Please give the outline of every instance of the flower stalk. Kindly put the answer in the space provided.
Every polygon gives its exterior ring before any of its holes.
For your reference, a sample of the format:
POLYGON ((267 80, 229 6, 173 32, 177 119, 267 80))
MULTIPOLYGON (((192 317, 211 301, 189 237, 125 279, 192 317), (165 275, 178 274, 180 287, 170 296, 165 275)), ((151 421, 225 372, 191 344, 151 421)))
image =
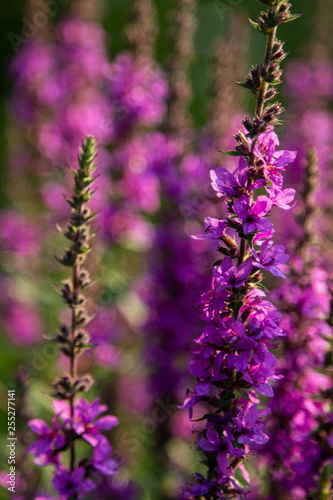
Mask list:
POLYGON ((80 375, 78 371, 78 360, 85 350, 94 347, 91 343, 89 334, 86 327, 93 317, 86 310, 84 291, 91 283, 88 271, 84 267, 87 255, 91 249, 91 240, 94 235, 91 231, 90 224, 97 214, 92 213, 88 205, 94 193, 92 186, 96 178, 95 172, 96 142, 92 136, 86 136, 78 155, 78 169, 72 171, 74 176, 74 192, 72 197, 66 199, 71 211, 66 230, 59 229, 71 243, 58 260, 63 266, 72 268, 71 279, 62 280, 59 292, 64 302, 71 312, 70 324, 60 324, 57 335, 51 340, 57 344, 61 353, 69 359, 69 371, 54 382, 53 407, 55 414, 51 428, 42 420, 34 419, 29 422, 29 426, 40 438, 27 449, 34 455, 35 463, 43 466, 51 464, 55 466, 53 485, 58 493, 69 499, 80 499, 99 485, 93 480, 97 473, 111 476, 117 472, 117 463, 111 456, 111 447, 100 431, 111 429, 118 424, 118 418, 109 415, 94 421, 99 414, 106 411, 106 406, 99 404, 99 398, 90 404, 83 398, 78 399, 78 394, 88 391, 94 382, 90 374, 80 375), (77 456, 76 446, 78 439, 84 440, 94 448, 92 458, 77 456), (63 464, 62 453, 69 450, 69 464, 68 468, 63 464))
POLYGON ((208 468, 207 476, 196 474, 197 483, 184 490, 184 498, 198 498, 207 500, 245 498, 244 483, 250 482, 244 465, 251 443, 264 444, 269 438, 264 434, 258 407, 259 399, 257 394, 272 397, 273 391, 269 383, 274 377, 275 356, 268 349, 276 347, 277 340, 282 334, 279 324, 280 315, 267 299, 262 285, 263 271, 268 271, 275 276, 286 278, 279 266, 286 263, 288 258, 282 245, 274 245, 273 239, 274 229, 268 216, 273 206, 288 210, 295 195, 294 189, 284 189, 282 172, 296 157, 296 152, 278 150, 279 142, 273 126, 278 125, 282 107, 278 102, 265 104, 276 96, 275 86, 281 82, 280 62, 285 58, 282 43, 276 39, 277 26, 298 17, 290 13, 290 4, 284 1, 266 0, 267 12, 262 12, 257 23, 250 23, 267 37, 264 64, 252 68, 241 86, 250 89, 256 101, 254 118, 245 117, 243 121, 244 129, 235 134, 237 144, 234 151, 227 152, 230 156, 240 157, 238 166, 232 174, 221 166, 211 173, 212 185, 218 197, 226 197, 227 217, 221 220, 206 217, 206 234, 194 237, 214 239, 219 243, 217 251, 224 257, 214 264, 210 290, 202 295, 199 305, 206 326, 202 335, 189 346, 192 353, 190 371, 197 379, 196 387, 185 401, 183 408, 189 408, 191 420, 194 408, 199 402, 207 411, 196 420, 205 422, 205 428, 198 431, 197 443, 204 456, 203 462, 208 468))

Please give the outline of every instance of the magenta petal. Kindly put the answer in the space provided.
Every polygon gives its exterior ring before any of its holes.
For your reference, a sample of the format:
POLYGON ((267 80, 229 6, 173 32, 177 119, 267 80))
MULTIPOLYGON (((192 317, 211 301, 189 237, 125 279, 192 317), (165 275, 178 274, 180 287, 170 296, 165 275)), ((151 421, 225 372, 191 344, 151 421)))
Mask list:
POLYGON ((252 272, 253 264, 251 260, 246 260, 245 262, 240 265, 237 269, 237 271, 235 274, 237 280, 243 280, 247 277, 248 277, 251 272, 252 272))
POLYGON ((228 466, 229 465, 227 457, 225 453, 220 452, 218 456, 218 463, 219 469, 220 469, 222 473, 226 473, 228 466))
POLYGON ((245 434, 242 434, 238 439, 238 443, 241 444, 250 444, 252 440, 249 435, 245 434))
POLYGON ((256 387, 256 390, 258 393, 267 397, 273 397, 274 395, 274 393, 272 387, 267 383, 263 383, 256 387))
POLYGON ((216 445, 206 440, 199 439, 198 442, 199 447, 203 450, 206 451, 217 451, 219 445, 216 445))
POLYGON ((227 257, 225 257, 222 262, 221 265, 221 273, 224 274, 226 273, 234 267, 234 264, 231 258, 227 257))
POLYGON ((94 447, 97 446, 97 445, 99 441, 98 436, 91 433, 86 432, 82 434, 82 437, 90 444, 94 447))
POLYGON ((206 432, 207 440, 216 446, 219 447, 221 443, 219 436, 217 431, 209 429, 206 432))
POLYGON ((267 213, 271 210, 272 206, 272 202, 267 196, 263 195, 257 198, 251 208, 251 213, 256 215, 259 217, 267 215, 267 213))
POLYGON ((258 444, 266 444, 264 443, 268 442, 269 438, 267 435, 263 434, 255 434, 253 437, 253 441, 258 444))
POLYGON ((117 474, 119 469, 119 466, 117 461, 116 460, 108 459, 109 460, 99 462, 94 460, 93 459, 93 464, 95 468, 104 474, 108 476, 117 474))
POLYGON ((211 387, 211 383, 207 382, 209 383, 198 383, 195 388, 195 391, 198 396, 200 396, 207 395, 209 392, 211 387))
POLYGON ((233 209, 235 213, 240 219, 245 220, 248 218, 249 214, 248 210, 247 205, 245 205, 243 201, 240 201, 238 200, 234 203, 233 208, 233 209))
POLYGON ((238 371, 243 372, 247 369, 250 359, 250 352, 243 352, 243 353, 235 357, 234 364, 234 366, 238 371))
POLYGON ((276 167, 281 168, 285 167, 291 163, 296 159, 297 155, 297 151, 287 151, 281 150, 283 151, 277 151, 274 155, 274 163, 276 167))
POLYGON ((244 425, 247 427, 253 427, 256 422, 257 422, 259 417, 258 410, 256 405, 252 405, 246 412, 244 418, 244 425))
POLYGON ((47 453, 50 449, 53 441, 52 437, 46 437, 38 440, 34 443, 33 443, 28 447, 27 451, 31 453, 37 457, 39 457, 47 453))
POLYGON ((98 446, 95 448, 94 453, 94 458, 99 461, 105 460, 105 459, 109 458, 112 450, 111 446, 106 437, 102 435, 98 437, 98 446))
POLYGON ((102 417, 96 421, 95 425, 97 429, 102 430, 109 430, 113 428, 118 425, 119 425, 119 421, 117 417, 113 416, 109 415, 111 416, 106 416, 102 417))
POLYGON ((39 419, 33 419, 29 421, 28 420, 28 425, 32 430, 34 432, 38 435, 43 435, 46 433, 50 432, 50 428, 43 420, 39 419))
POLYGON ((253 232, 256 231, 257 227, 257 224, 253 222, 245 222, 243 228, 244 233, 245 235, 253 232))
POLYGON ((55 399, 53 399, 52 406, 53 410, 57 416, 61 417, 63 420, 69 418, 70 418, 70 407, 68 403, 64 401, 55 399))

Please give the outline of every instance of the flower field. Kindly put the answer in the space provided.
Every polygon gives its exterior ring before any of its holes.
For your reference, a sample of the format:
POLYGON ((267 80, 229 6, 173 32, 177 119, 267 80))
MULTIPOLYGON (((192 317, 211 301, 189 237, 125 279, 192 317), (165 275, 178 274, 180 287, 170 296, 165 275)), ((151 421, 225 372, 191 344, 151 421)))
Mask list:
POLYGON ((4 48, 0 62, 6 76, 0 84, 4 112, 0 116, 3 145, 1 157, 0 226, 1 399, 0 500, 333 500, 333 107, 333 0, 166 0, 16 0, 3 7, 4 48))

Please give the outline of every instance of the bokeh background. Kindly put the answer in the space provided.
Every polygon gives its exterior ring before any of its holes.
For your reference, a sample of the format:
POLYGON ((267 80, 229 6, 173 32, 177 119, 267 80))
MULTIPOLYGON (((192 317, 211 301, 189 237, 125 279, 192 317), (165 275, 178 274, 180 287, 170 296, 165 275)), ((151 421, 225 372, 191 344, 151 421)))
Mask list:
MULTIPOLYGON (((101 211, 97 224, 100 228, 89 267, 99 280, 90 293, 90 306, 97 313, 91 332, 101 348, 82 360, 82 370, 91 370, 97 383, 92 392, 109 405, 110 411, 121 419, 118 434, 109 435, 121 462, 121 473, 90 498, 161 500, 177 498, 182 484, 199 465, 192 441, 192 432, 185 413, 177 409, 191 383, 186 346, 200 331, 200 320, 194 308, 197 293, 209 286, 209 264, 214 262, 213 248, 206 242, 190 240, 190 235, 200 233, 204 216, 220 214, 209 186, 209 168, 228 161, 217 150, 232 148, 232 133, 237 132, 243 112, 253 113, 253 99, 230 81, 243 79, 248 67, 263 60, 264 37, 250 28, 246 18, 256 19, 261 6, 256 0, 141 1, 121 0, 82 0, 57 1, 11 0, 1 5, 0 106, 0 234, 2 253, 0 276, 2 312, 0 348, 0 422, 3 444, 7 435, 7 390, 15 387, 17 396, 18 459, 21 474, 19 499, 33 499, 42 493, 52 498, 51 470, 37 470, 24 450, 32 439, 25 424, 30 417, 51 418, 49 385, 66 364, 43 337, 54 334, 59 318, 64 318, 63 306, 52 285, 64 277, 54 258, 65 244, 54 226, 67 220, 61 193, 71 191, 67 165, 75 165, 75 151, 84 132, 96 133, 101 147, 99 155, 101 174, 95 208, 101 211), (54 47, 53 55, 26 50, 37 41, 41 47, 54 47), (39 27, 33 21, 47 3, 55 14, 42 16, 39 27), (28 41, 25 34, 34 33, 28 41)), ((317 84, 319 99, 306 101, 330 114, 333 96, 330 62, 333 51, 332 23, 333 0, 293 0, 293 12, 304 12, 298 21, 282 26, 279 34, 288 52, 289 81, 310 78, 308 69, 315 60, 327 65, 327 72, 317 84)), ((280 90, 286 120, 293 120, 302 110, 290 105, 291 95, 300 108, 305 101, 283 85, 280 90)), ((0 467, 6 472, 6 447, 0 447, 0 467)), ((8 498, 5 489, 0 488, 0 499, 8 498)), ((288 123, 280 131, 288 136, 288 123)))

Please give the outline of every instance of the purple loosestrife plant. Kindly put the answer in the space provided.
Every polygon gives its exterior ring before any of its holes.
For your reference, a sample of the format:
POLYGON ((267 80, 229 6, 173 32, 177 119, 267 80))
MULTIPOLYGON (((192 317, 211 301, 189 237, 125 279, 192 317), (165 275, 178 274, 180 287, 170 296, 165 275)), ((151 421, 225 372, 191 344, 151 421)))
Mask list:
POLYGON ((202 294, 199 306, 206 325, 200 337, 190 344, 192 356, 190 371, 197 379, 196 387, 188 395, 182 408, 188 408, 193 419, 193 407, 200 403, 200 408, 205 407, 204 415, 201 410, 198 420, 205 422, 205 427, 198 431, 197 445, 203 454, 203 463, 208 469, 207 476, 196 473, 196 484, 184 489, 183 498, 198 498, 207 500, 245 498, 246 492, 238 481, 240 468, 247 483, 249 479, 243 464, 251 443, 264 444, 269 438, 264 434, 258 407, 259 395, 273 397, 270 381, 274 379, 275 356, 268 349, 276 347, 276 341, 283 334, 279 326, 280 314, 268 300, 261 284, 262 270, 266 269, 273 274, 282 274, 278 266, 285 263, 288 257, 284 254, 284 248, 275 246, 272 239, 274 232, 272 225, 267 217, 273 205, 288 210, 295 195, 295 190, 284 189, 282 171, 297 157, 295 152, 278 150, 279 142, 273 126, 279 124, 279 115, 283 111, 279 103, 269 104, 276 94, 276 86, 281 80, 280 62, 285 58, 282 43, 276 39, 276 32, 279 25, 299 17, 290 13, 291 4, 282 0, 262 0, 268 7, 252 25, 266 36, 267 42, 264 64, 252 68, 241 86, 250 89, 257 102, 253 119, 243 118, 244 129, 235 135, 237 146, 229 155, 240 157, 238 167, 231 173, 224 168, 218 168, 212 172, 212 183, 219 197, 226 196, 227 217, 220 221, 206 220, 206 236, 212 239, 214 232, 222 259, 214 263, 210 290, 202 294))
POLYGON ((86 256, 91 248, 91 240, 90 221, 95 217, 87 205, 93 194, 91 187, 95 179, 93 175, 95 168, 94 164, 96 143, 93 137, 88 136, 83 143, 78 158, 78 169, 73 171, 75 182, 73 197, 66 199, 71 208, 71 214, 64 234, 71 244, 59 260, 61 264, 72 269, 72 278, 63 281, 59 291, 65 303, 70 309, 71 315, 70 324, 61 324, 56 337, 52 339, 59 347, 60 352, 69 359, 69 372, 54 382, 53 405, 54 416, 51 426, 39 419, 29 420, 29 426, 38 436, 37 441, 30 445, 29 450, 34 456, 35 463, 44 466, 52 464, 55 468, 53 486, 63 499, 79 499, 98 486, 94 480, 97 474, 110 476, 117 472, 117 463, 111 456, 112 449, 106 437, 101 433, 105 430, 109 430, 118 425, 118 419, 112 415, 101 416, 108 408, 100 403, 99 398, 90 403, 83 398, 78 398, 79 394, 88 390, 93 383, 92 377, 88 374, 82 376, 78 374, 78 358, 87 349, 92 347, 86 325, 92 320, 85 308, 85 298, 82 292, 91 282, 88 272, 84 267, 86 256), (82 458, 77 456, 77 440, 83 440, 93 448, 92 456, 82 458), (69 454, 69 465, 65 466, 62 456, 67 450, 69 454))

